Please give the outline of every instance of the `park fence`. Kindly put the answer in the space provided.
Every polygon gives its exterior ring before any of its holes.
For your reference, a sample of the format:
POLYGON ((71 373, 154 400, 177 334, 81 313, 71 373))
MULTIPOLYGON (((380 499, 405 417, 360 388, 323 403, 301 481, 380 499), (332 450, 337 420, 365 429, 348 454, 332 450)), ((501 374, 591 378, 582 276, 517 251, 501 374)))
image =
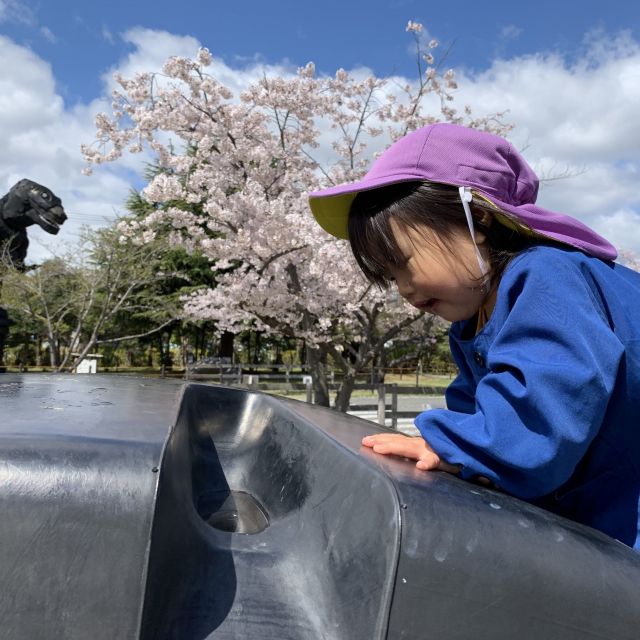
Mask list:
MULTIPOLYGON (((314 403, 312 378, 305 367, 284 365, 246 365, 221 362, 209 362, 204 365, 189 367, 185 374, 186 379, 207 381, 259 391, 270 392, 302 392, 307 403, 314 403)), ((415 418, 416 411, 401 411, 398 407, 398 396, 403 395, 420 395, 429 394, 438 395, 444 393, 444 387, 422 386, 414 386, 368 382, 355 384, 353 391, 368 391, 372 395, 370 403, 352 403, 349 407, 348 411, 375 415, 375 421, 382 425, 389 425, 394 429, 398 429, 398 419, 415 418)), ((331 390, 337 390, 338 384, 335 380, 328 385, 331 390)), ((375 377, 370 374, 369 378, 375 377)))

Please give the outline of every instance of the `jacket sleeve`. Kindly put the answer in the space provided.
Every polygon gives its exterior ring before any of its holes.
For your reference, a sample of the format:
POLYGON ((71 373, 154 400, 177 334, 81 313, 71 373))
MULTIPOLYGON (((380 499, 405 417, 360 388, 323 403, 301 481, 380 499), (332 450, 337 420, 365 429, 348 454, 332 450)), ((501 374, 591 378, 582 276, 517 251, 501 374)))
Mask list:
POLYGON ((461 371, 458 376, 450 383, 445 392, 446 405, 448 409, 457 412, 470 414, 475 412, 475 403, 474 390, 469 382, 470 376, 461 371))
POLYGON ((507 492, 527 500, 549 494, 567 481, 601 426, 618 373, 624 348, 609 325, 601 302, 589 287, 579 267, 570 261, 559 259, 546 266, 545 271, 521 270, 505 284, 509 313, 484 357, 487 371, 476 386, 474 411, 467 413, 467 403, 453 404, 464 410, 433 410, 420 414, 415 423, 424 438, 445 461, 462 466, 461 476, 466 479, 479 475, 487 477, 507 492))

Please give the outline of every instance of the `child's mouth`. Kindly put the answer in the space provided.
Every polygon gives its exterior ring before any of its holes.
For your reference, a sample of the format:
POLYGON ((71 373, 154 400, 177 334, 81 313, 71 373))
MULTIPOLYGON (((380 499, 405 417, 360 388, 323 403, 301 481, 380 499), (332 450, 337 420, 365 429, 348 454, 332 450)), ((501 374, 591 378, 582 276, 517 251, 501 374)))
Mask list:
POLYGON ((431 298, 424 301, 418 302, 415 306, 422 311, 428 312, 432 313, 434 309, 438 302, 438 300, 434 298, 431 298))

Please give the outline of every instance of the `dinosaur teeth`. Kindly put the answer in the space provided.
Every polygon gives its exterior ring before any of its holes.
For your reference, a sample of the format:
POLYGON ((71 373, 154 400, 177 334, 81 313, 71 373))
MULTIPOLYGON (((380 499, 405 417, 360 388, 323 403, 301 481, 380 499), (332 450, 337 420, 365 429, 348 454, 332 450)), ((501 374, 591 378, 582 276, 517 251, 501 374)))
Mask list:
POLYGON ((38 214, 39 218, 47 225, 54 227, 59 230, 60 226, 60 225, 54 221, 47 218, 41 214, 38 214))

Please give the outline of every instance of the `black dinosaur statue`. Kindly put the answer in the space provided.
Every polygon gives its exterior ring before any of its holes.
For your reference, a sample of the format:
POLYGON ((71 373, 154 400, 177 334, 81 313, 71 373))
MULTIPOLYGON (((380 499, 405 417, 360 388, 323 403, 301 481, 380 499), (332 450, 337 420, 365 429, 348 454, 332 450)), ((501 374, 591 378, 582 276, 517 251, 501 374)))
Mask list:
MULTIPOLYGON (((10 257, 12 263, 19 268, 23 268, 29 243, 26 229, 35 224, 39 226, 48 233, 57 234, 61 226, 67 218, 61 201, 49 188, 27 179, 22 179, 13 186, 0 200, 0 250, 3 255, 10 257)), ((0 371, 4 370, 3 364, 4 348, 5 341, 8 334, 10 321, 7 313, 4 309, 0 309, 0 371)))
POLYGON ((22 265, 26 256, 29 242, 26 229, 30 226, 36 224, 49 234, 57 234, 61 226, 67 218, 60 199, 48 188, 27 179, 22 179, 13 186, 0 200, 0 242, 7 247, 12 261, 17 265, 22 265))

